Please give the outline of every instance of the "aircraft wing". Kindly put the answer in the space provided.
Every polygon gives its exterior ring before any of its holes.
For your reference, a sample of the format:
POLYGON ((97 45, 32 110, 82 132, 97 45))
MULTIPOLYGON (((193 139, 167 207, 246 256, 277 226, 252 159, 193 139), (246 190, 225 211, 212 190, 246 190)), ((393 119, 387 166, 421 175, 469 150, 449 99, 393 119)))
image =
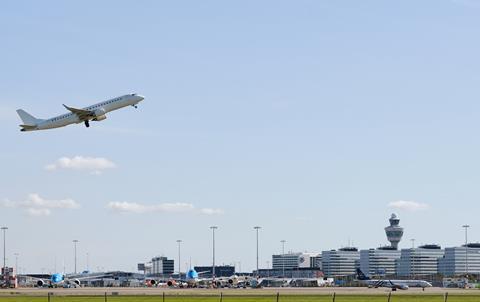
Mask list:
POLYGON ((80 119, 85 120, 94 115, 94 112, 92 111, 81 109, 74 108, 67 106, 64 104, 62 105, 68 110, 77 115, 80 119))

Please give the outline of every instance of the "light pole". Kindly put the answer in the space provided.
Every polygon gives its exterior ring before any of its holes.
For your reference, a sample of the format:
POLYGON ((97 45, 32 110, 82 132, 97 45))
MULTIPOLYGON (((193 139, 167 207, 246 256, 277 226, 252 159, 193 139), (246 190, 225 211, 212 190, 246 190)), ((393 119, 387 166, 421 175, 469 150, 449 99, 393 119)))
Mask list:
POLYGON ((179 279, 181 279, 181 246, 182 240, 176 240, 176 241, 178 244, 178 269, 179 279))
POLYGON ((242 271, 241 265, 241 261, 234 261, 235 271, 236 275, 237 273, 241 273, 242 271), (238 267, 238 271, 237 269, 238 267))
POLYGON ((6 275, 6 230, 8 230, 8 227, 4 227, 6 226, 0 228, 3 232, 3 264, 4 272, 6 275))
POLYGON ((261 227, 259 226, 255 226, 254 228, 256 231, 256 268, 257 278, 259 274, 259 229, 261 229, 261 227))
POLYGON ((18 271, 18 259, 19 253, 14 253, 15 257, 15 274, 19 274, 18 271))
POLYGON ((212 240, 213 251, 213 255, 212 272, 212 278, 214 284, 215 278, 215 230, 219 228, 216 226, 211 226, 210 229, 212 229, 213 241, 212 240))
POLYGON ((284 249, 286 241, 287 240, 282 240, 280 241, 282 244, 282 255, 281 260, 282 258, 282 278, 285 278, 285 268, 284 249))
POLYGON ((73 239, 74 247, 74 272, 76 275, 77 271, 77 243, 80 241, 75 239, 74 241, 73 239))
POLYGON ((415 260, 414 256, 415 240, 414 238, 410 239, 411 243, 412 241, 412 245, 411 260, 412 258, 411 269, 412 277, 414 280, 414 260, 415 260))
POLYGON ((412 252, 410 256, 412 257, 412 262, 410 271, 412 272, 412 279, 415 279, 415 250, 414 252, 415 246, 415 238, 410 239, 410 240, 412 243, 412 252))
POLYGON ((465 230, 465 268, 466 274, 468 277, 468 228, 471 226, 466 224, 462 226, 465 230))

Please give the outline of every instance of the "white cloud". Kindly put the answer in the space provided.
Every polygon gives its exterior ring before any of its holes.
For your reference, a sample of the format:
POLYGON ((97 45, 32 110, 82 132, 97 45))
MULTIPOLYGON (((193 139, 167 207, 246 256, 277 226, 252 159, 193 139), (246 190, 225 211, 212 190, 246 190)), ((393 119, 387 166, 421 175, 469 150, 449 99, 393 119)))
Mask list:
POLYGON ((121 212, 143 213, 152 212, 184 212, 193 210, 194 208, 193 204, 183 203, 166 203, 154 205, 145 205, 133 202, 134 203, 124 202, 110 202, 109 202, 106 207, 114 211, 121 212))
POLYGON ((413 201, 408 201, 400 200, 398 201, 391 202, 387 205, 391 208, 410 211, 418 211, 425 210, 429 209, 429 205, 425 203, 421 203, 413 201))
POLYGON ((53 209, 76 209, 80 207, 78 203, 72 199, 52 200, 48 200, 43 198, 37 194, 33 193, 28 195, 27 199, 22 201, 16 201, 4 200, 0 202, 0 206, 10 208, 18 208, 25 209, 26 213, 32 216, 47 216, 51 214, 53 209))
POLYGON ((197 210, 192 203, 165 203, 149 205, 142 204, 134 202, 109 202, 105 207, 111 210, 111 211, 125 213, 148 213, 153 212, 176 213, 198 213, 208 215, 215 215, 222 214, 225 212, 220 209, 216 209, 204 208, 197 210))
POLYGON ((80 171, 89 171, 93 174, 97 175, 101 174, 102 170, 114 168, 116 167, 115 163, 105 158, 99 157, 90 157, 77 156, 70 158, 66 157, 62 157, 53 163, 45 166, 45 170, 52 171, 59 169, 70 169, 80 171))
POLYGON ((33 216, 49 216, 51 214, 51 210, 49 209, 43 209, 29 208, 25 211, 27 211, 28 215, 33 216))

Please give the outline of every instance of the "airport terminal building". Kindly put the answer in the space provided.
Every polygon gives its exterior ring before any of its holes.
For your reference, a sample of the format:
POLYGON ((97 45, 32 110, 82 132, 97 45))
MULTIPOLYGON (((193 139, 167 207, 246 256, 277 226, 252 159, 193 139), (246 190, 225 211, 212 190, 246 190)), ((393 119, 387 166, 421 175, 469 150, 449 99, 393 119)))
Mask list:
POLYGON ((322 268, 323 272, 326 277, 332 277, 347 276, 356 274, 356 270, 359 266, 360 257, 360 253, 357 248, 353 247, 347 247, 336 250, 322 251, 322 268))
MULTIPOLYGON (((228 265, 225 265, 221 266, 215 266, 215 276, 218 277, 229 277, 235 274, 235 266, 228 265)), ((212 278, 213 274, 213 267, 211 266, 195 266, 194 269, 200 274, 202 278, 212 278)))
POLYGON ((396 275, 396 261, 400 259, 401 251, 389 246, 374 249, 362 250, 360 252, 360 268, 364 274, 372 276, 392 276, 396 275))
POLYGON ((288 253, 286 254, 272 255, 272 270, 281 270, 285 269, 285 270, 301 268, 322 268, 322 258, 321 254, 317 253, 288 253))
POLYGON ((445 252, 443 257, 439 258, 438 265, 438 272, 446 276, 452 276, 470 274, 480 274, 480 243, 471 243, 466 246, 445 248, 445 252))
POLYGON ((429 275, 433 275, 438 274, 438 267, 439 259, 443 257, 445 251, 438 245, 432 244, 419 246, 418 248, 402 249, 400 258, 397 262, 397 275, 403 277, 414 276, 429 275))
POLYGON ((146 263, 138 263, 137 267, 139 271, 143 271, 145 275, 154 276, 168 276, 174 273, 174 260, 166 257, 162 257, 158 256, 151 259, 151 261, 146 263))

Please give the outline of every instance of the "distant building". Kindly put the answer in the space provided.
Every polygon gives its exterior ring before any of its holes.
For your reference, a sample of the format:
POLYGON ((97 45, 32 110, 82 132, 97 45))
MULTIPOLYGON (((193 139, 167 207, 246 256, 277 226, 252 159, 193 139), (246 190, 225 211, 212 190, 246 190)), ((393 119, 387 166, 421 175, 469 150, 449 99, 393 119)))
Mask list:
MULTIPOLYGON (((306 268, 285 269, 285 276, 283 276, 283 269, 259 269, 258 274, 260 278, 276 277, 295 278, 320 278, 324 276, 323 272, 318 268, 314 268, 304 267, 306 268)), ((255 277, 258 273, 254 270, 253 274, 255 277)))
POLYGON ((387 238, 390 243, 392 248, 397 249, 398 249, 398 245, 402 238, 404 229, 403 228, 399 226, 400 219, 398 218, 396 214, 391 214, 391 216, 389 220, 390 224, 389 226, 385 227, 385 231, 387 238))
MULTIPOLYGON (((235 268, 236 267, 227 265, 225 266, 215 266, 215 276, 218 277, 229 277, 235 274, 235 268)), ((195 266, 194 269, 200 274, 202 278, 212 278, 212 266, 195 266)))
POLYGON ((326 277, 333 277, 354 275, 356 272, 356 270, 359 266, 360 254, 357 248, 351 247, 347 247, 336 250, 322 251, 322 269, 326 277))
POLYGON ((320 253, 315 255, 314 255, 310 257, 310 267, 312 268, 316 268, 322 270, 322 254, 320 253))
POLYGON ((174 271, 174 260, 172 259, 167 259, 167 257, 156 257, 152 258, 150 274, 156 276, 160 276, 172 274, 174 271))
POLYGON ((288 253, 286 254, 272 255, 272 268, 280 270, 285 269, 295 269, 299 267, 299 261, 301 254, 302 253, 288 253))
POLYGON ((401 252, 392 247, 388 246, 375 249, 361 250, 360 253, 360 268, 364 274, 368 275, 377 276, 381 276, 396 275, 396 261, 400 258, 401 252))
POLYGON ((467 262, 468 264, 468 274, 480 274, 480 243, 471 243, 466 246, 445 248, 445 252, 443 257, 439 259, 438 266, 438 272, 446 276, 464 275, 467 274, 467 262))
POLYGON ((308 253, 292 253, 276 255, 272 255, 272 267, 275 271, 276 269, 280 270, 284 269, 286 270, 290 269, 305 268, 321 268, 322 263, 321 262, 322 256, 318 253, 308 253))
POLYGON ((432 245, 424 245, 417 248, 403 249, 401 251, 401 256, 397 263, 397 275, 402 276, 431 275, 438 274, 438 267, 439 259, 444 256, 444 250, 438 245, 430 244, 432 245))

